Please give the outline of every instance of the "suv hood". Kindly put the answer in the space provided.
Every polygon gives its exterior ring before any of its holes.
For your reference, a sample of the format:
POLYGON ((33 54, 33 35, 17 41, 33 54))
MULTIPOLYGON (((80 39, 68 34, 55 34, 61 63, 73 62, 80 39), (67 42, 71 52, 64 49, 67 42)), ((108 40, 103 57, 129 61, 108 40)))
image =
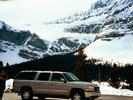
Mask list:
POLYGON ((79 81, 75 81, 71 82, 68 82, 72 84, 82 85, 86 85, 87 87, 87 85, 95 87, 97 87, 97 85, 89 82, 79 81))

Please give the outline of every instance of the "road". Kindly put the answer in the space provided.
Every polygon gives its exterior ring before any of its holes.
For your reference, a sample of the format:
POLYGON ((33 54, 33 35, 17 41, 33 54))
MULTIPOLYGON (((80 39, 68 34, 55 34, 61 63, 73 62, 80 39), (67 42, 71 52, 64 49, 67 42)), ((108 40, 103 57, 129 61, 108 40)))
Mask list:
MULTIPOLYGON (((129 97, 117 96, 102 96, 96 99, 97 100, 133 100, 133 97, 129 97)), ((4 95, 3 100, 21 100, 21 97, 14 93, 4 93, 4 95)), ((61 99, 55 98, 57 99, 49 98, 45 99, 48 100, 71 100, 69 99, 61 99)), ((35 100, 39 100, 36 98, 32 99, 35 100)))

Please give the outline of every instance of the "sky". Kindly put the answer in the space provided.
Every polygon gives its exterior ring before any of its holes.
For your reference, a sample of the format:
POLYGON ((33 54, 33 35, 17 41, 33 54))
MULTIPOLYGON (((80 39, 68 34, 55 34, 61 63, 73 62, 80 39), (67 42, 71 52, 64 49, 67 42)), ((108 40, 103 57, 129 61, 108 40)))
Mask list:
POLYGON ((84 11, 85 11, 90 8, 90 4, 93 4, 91 3, 95 1, 93 0, 10 0, 12 1, 8 1, 0 2, 0 20, 4 20, 10 23, 15 23, 17 19, 17 24, 19 20, 19 22, 23 23, 27 22, 28 23, 33 23, 52 20, 68 16, 69 15, 71 15, 77 12, 84 11))
POLYGON ((76 13, 78 13, 82 11, 86 11, 90 9, 91 5, 95 0, 10 0, 8 1, 0 1, 0 20, 1 20, 13 27, 17 29, 24 30, 29 30, 33 33, 34 33, 38 34, 41 38, 49 40, 54 40, 58 38, 62 37, 63 34, 62 34, 64 26, 58 25, 60 26, 54 25, 49 26, 42 24, 44 23, 54 21, 58 19, 67 17, 76 13))

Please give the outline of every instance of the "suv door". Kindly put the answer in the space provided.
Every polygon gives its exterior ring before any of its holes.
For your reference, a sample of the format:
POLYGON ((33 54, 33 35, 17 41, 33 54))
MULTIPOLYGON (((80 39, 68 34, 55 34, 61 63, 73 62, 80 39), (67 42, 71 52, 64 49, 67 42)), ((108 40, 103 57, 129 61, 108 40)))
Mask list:
POLYGON ((50 80, 49 82, 50 74, 51 73, 40 73, 37 80, 36 81, 35 94, 49 94, 49 88, 50 80))
POLYGON ((52 95, 58 95, 56 96, 60 95, 63 96, 67 96, 68 94, 68 87, 67 83, 62 80, 66 80, 62 74, 60 73, 53 73, 52 76, 50 85, 49 89, 50 89, 52 95))

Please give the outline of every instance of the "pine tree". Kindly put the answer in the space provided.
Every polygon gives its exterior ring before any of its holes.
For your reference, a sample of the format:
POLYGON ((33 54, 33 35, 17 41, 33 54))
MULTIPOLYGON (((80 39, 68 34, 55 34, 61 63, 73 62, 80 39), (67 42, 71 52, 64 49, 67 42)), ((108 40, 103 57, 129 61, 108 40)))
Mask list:
POLYGON ((109 74, 109 83, 112 87, 116 88, 119 88, 120 86, 120 75, 118 66, 115 64, 114 63, 113 67, 111 67, 109 74))
POLYGON ((80 47, 80 49, 78 51, 76 57, 77 55, 77 60, 75 62, 75 67, 74 72, 75 74, 80 80, 85 81, 90 81, 90 76, 88 71, 87 70, 87 65, 85 63, 85 58, 87 57, 85 53, 84 55, 84 51, 82 47, 80 47))
POLYGON ((127 80, 127 84, 129 84, 129 87, 128 88, 132 90, 133 90, 133 65, 126 65, 127 68, 128 66, 128 71, 127 76, 128 74, 127 80))

